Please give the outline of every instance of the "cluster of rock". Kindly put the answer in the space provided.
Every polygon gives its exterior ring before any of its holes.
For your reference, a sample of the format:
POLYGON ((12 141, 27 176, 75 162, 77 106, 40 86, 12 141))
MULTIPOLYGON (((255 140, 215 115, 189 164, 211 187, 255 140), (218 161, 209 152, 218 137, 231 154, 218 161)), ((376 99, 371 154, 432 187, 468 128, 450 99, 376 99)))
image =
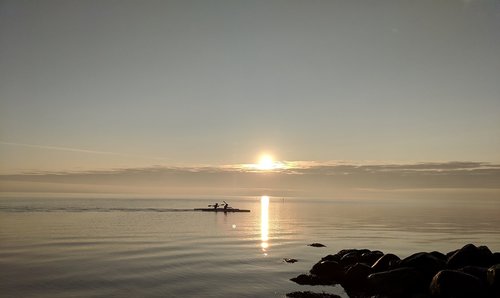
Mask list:
POLYGON ((328 285, 341 284, 350 297, 416 297, 423 298, 427 297, 456 298, 469 297, 486 298, 500 298, 500 252, 492 253, 488 247, 468 244, 461 248, 446 254, 437 251, 429 252, 420 252, 403 259, 393 254, 365 249, 350 249, 342 250, 335 254, 326 256, 313 266, 309 274, 303 274, 291 279, 291 280, 300 284, 315 285, 328 285))

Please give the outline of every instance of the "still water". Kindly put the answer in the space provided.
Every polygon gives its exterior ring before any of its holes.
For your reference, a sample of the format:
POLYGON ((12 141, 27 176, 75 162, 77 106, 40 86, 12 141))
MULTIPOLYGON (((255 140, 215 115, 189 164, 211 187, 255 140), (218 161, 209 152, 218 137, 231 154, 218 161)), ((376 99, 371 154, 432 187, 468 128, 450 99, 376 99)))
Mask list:
POLYGON ((286 293, 299 290, 325 291, 347 297, 341 287, 312 287, 296 285, 289 279, 307 271, 321 257, 345 248, 366 248, 392 252, 403 258, 415 252, 436 250, 447 252, 469 243, 489 246, 492 251, 500 251, 500 201, 483 200, 438 201, 426 200, 320 200, 267 197, 246 197, 230 199, 231 206, 244 209, 251 209, 251 213, 230 213, 196 212, 189 209, 207 206, 214 202, 204 199, 124 199, 0 198, 0 297, 284 297, 286 293), (306 245, 313 242, 325 243, 326 248, 314 248, 306 245), (283 258, 296 258, 299 262, 292 264, 283 262, 283 258))

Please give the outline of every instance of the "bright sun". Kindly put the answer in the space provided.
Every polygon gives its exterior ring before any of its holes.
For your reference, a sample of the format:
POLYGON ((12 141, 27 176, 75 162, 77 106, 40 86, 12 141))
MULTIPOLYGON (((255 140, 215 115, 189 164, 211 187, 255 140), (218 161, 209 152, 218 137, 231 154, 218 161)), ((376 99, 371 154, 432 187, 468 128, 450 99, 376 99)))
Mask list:
POLYGON ((263 154, 259 159, 258 166, 257 164, 258 169, 263 170, 270 170, 274 168, 275 168, 275 163, 272 156, 267 154, 263 154))

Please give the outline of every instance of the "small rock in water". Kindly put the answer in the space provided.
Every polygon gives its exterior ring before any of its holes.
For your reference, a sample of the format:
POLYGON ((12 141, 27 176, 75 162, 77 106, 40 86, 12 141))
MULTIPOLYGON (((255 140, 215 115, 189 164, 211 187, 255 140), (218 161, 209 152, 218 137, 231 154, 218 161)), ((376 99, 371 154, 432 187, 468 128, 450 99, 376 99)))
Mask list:
POLYGON ((308 246, 315 247, 326 247, 326 246, 320 243, 311 243, 313 244, 309 244, 308 246))
POLYGON ((284 258, 284 260, 283 258, 284 262, 289 263, 294 263, 298 261, 297 259, 289 258, 284 258))
POLYGON ((308 291, 303 291, 305 292, 297 292, 287 293, 286 295, 287 297, 296 298, 340 298, 340 296, 334 294, 324 293, 316 293, 308 291))
POLYGON ((298 276, 289 280, 293 281, 298 284, 303 285, 335 285, 336 283, 337 282, 331 280, 320 277, 313 275, 302 274, 298 276))

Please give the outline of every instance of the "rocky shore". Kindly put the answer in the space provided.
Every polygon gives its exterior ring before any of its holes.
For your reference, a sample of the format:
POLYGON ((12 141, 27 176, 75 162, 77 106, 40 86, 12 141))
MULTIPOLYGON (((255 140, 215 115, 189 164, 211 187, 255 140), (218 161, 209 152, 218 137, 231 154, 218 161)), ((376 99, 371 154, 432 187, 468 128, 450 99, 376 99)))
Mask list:
MULTIPOLYGON (((401 297, 416 298, 500 298, 500 252, 492 253, 488 246, 476 246, 472 244, 468 244, 461 248, 447 253, 436 252, 419 252, 402 259, 393 254, 365 249, 346 249, 324 257, 311 268, 309 274, 302 274, 290 280, 302 285, 333 285, 340 284, 351 298, 397 298, 401 297)), ((290 297, 337 297, 332 294, 304 292, 294 292, 286 295, 290 297)))

